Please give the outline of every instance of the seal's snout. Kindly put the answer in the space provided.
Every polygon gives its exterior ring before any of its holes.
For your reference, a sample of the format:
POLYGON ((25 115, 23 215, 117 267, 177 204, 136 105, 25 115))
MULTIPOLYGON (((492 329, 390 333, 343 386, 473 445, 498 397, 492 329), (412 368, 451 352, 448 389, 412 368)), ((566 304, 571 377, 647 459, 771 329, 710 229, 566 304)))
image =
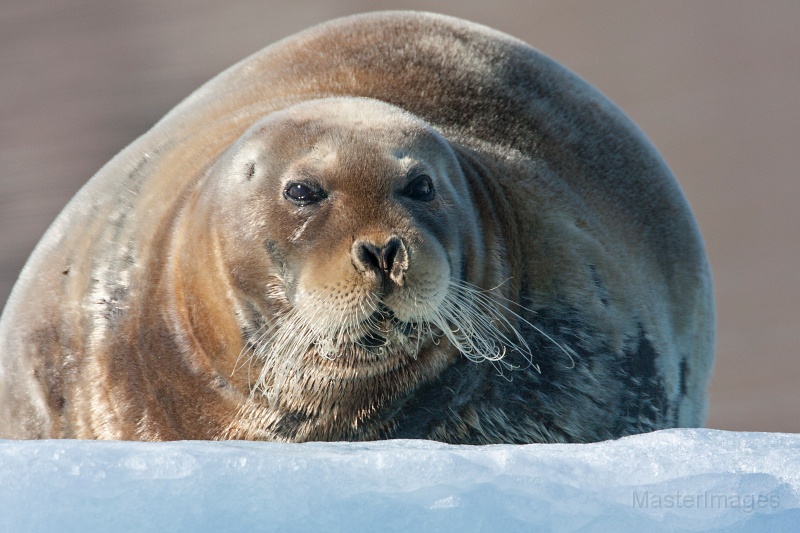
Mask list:
POLYGON ((354 263, 361 272, 369 272, 377 274, 392 281, 399 286, 403 285, 405 272, 408 268, 408 254, 406 246, 402 239, 393 234, 384 244, 379 246, 368 240, 357 240, 353 243, 351 252, 354 263))

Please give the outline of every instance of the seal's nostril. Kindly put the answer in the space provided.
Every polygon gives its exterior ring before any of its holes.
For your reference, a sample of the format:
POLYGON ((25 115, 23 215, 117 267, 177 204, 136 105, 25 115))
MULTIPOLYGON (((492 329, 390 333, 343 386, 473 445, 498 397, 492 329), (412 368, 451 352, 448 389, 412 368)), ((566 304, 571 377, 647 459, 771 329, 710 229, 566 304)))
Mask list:
POLYGON ((368 270, 379 271, 381 268, 381 251, 374 245, 366 241, 359 241, 354 244, 354 255, 356 260, 363 269, 368 270))
POLYGON ((387 242, 382 251, 381 262, 381 267, 389 273, 392 269, 396 258, 401 245, 400 240, 396 237, 392 237, 387 242))

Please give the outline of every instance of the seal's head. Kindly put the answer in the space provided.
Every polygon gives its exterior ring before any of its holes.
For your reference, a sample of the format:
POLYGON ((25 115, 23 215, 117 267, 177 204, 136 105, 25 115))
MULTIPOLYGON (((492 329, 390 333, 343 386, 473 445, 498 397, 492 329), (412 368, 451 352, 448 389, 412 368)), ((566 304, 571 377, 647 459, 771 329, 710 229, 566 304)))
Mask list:
POLYGON ((327 380, 340 371, 357 380, 377 378, 414 364, 417 374, 391 383, 407 385, 435 374, 460 352, 477 359, 501 356, 500 328, 508 324, 497 311, 488 311, 487 296, 475 287, 481 284, 483 270, 482 237, 466 178, 449 143, 427 124, 407 112, 383 102, 358 97, 309 101, 272 114, 253 126, 207 174, 211 214, 233 287, 241 302, 241 322, 250 339, 253 360, 262 368, 254 390, 276 394, 281 382, 312 366, 326 365, 327 380))

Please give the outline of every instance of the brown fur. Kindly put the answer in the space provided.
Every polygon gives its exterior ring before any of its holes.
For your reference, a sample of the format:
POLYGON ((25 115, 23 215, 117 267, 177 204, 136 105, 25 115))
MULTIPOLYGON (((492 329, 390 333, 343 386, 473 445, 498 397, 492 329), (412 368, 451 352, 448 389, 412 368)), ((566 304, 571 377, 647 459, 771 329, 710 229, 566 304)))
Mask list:
POLYGON ((521 42, 485 28, 446 17, 411 13, 382 13, 344 19, 314 28, 263 50, 210 81, 103 168, 59 216, 28 262, 0 319, 0 437, 31 438, 350 440, 409 437, 468 443, 590 441, 666 427, 702 424, 714 345, 714 313, 710 276, 698 230, 674 178, 646 139, 615 106, 575 76, 521 42), (301 178, 319 182, 330 196, 312 207, 297 207, 282 194, 289 182, 301 178), (413 177, 409 160, 430 174, 437 193, 432 201, 412 201, 403 191, 413 177), (389 250, 389 242, 400 244, 391 270, 376 274, 363 250, 389 250), (495 324, 475 337, 462 337, 472 328, 464 309, 495 324), (422 326, 452 302, 449 326, 422 326), (454 300, 462 281, 480 290, 454 300), (385 347, 363 345, 378 332, 385 333, 385 347), (293 321, 314 331, 296 334, 293 321), (472 341, 486 341, 486 346, 470 351, 472 341))

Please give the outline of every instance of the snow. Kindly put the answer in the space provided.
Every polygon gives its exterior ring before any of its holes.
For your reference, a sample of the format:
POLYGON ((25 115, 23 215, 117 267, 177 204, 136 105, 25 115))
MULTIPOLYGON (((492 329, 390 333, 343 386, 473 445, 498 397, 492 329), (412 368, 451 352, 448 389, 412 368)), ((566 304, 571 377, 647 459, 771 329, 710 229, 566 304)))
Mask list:
POLYGON ((380 531, 647 531, 800 531, 800 434, 741 433, 699 429, 668 430, 595 444, 545 445, 452 446, 434 442, 401 440, 364 443, 312 443, 300 444, 194 441, 162 443, 72 441, 0 441, 0 531, 380 531))

